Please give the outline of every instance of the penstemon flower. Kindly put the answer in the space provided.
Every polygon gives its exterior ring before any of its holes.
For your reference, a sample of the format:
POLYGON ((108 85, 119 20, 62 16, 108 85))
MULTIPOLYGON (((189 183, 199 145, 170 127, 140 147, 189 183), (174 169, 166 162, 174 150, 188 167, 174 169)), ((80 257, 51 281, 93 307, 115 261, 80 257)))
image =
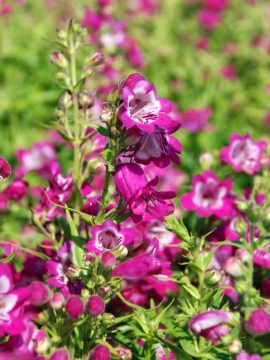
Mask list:
POLYGON ((196 210, 197 214, 202 217, 206 217, 214 214, 215 215, 220 218, 223 218, 231 214, 234 208, 232 199, 230 195, 230 192, 233 184, 231 179, 226 179, 220 182, 216 175, 211 171, 207 170, 201 175, 195 175, 192 182, 193 191, 183 195, 180 200, 183 208, 189 211, 196 210))
POLYGON ((229 146, 222 149, 220 153, 220 157, 222 161, 231 165, 234 170, 238 172, 243 171, 251 176, 255 173, 259 171, 263 167, 267 166, 269 162, 265 153, 268 144, 264 141, 257 141, 253 142, 250 134, 243 136, 239 134, 235 134, 230 137, 229 146))
POLYGON ((153 189, 153 186, 157 185, 158 181, 158 177, 156 177, 152 180, 148 182, 145 173, 139 165, 132 163, 123 164, 117 165, 115 175, 115 182, 116 188, 120 195, 123 197, 130 209, 130 216, 135 223, 142 221, 145 213, 146 212, 159 217, 164 217, 174 212, 174 205, 171 199, 176 195, 173 191, 159 192, 153 189))
POLYGON ((119 108, 118 115, 120 120, 127 129, 136 126, 141 130, 148 133, 153 133, 155 130, 155 125, 165 129, 171 126, 172 120, 168 114, 171 112, 171 103, 166 99, 158 99, 154 85, 149 83, 140 73, 136 73, 129 76, 120 83, 118 87, 121 99, 123 99, 123 103, 119 108))

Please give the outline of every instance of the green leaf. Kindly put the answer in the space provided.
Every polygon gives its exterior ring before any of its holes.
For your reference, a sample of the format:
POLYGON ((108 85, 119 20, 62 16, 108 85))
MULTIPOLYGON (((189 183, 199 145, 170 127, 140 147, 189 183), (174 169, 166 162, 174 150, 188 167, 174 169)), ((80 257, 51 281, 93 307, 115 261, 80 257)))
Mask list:
POLYGON ((109 134, 108 129, 105 128, 99 125, 93 124, 89 124, 90 127, 95 129, 96 130, 102 135, 108 137, 109 137, 109 134))
POLYGON ((7 264, 11 262, 15 256, 15 252, 13 252, 14 247, 12 243, 11 245, 11 252, 8 257, 1 259, 0 258, 0 263, 5 263, 7 264))
POLYGON ((212 355, 209 353, 203 353, 197 352, 192 342, 188 340, 180 340, 181 345, 183 349, 185 352, 193 357, 198 358, 203 358, 207 359, 216 360, 216 357, 212 355))
POLYGON ((146 311, 145 309, 139 306, 128 301, 124 298, 120 292, 117 292, 116 294, 124 303, 130 307, 139 311, 146 311))
POLYGON ((76 226, 73 220, 67 207, 65 207, 67 219, 70 227, 72 239, 74 243, 73 244, 73 263, 77 266, 81 268, 83 267, 83 258, 84 252, 82 248, 81 240, 78 233, 76 226))

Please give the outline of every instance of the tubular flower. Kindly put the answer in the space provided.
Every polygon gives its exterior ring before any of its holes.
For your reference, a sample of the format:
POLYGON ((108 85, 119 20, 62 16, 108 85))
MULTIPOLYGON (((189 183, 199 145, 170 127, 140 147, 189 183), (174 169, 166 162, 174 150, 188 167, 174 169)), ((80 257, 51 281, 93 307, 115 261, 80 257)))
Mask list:
POLYGON ((157 176, 148 183, 145 173, 139 165, 132 163, 125 164, 121 164, 117 166, 115 174, 115 180, 116 188, 120 195, 123 197, 130 209, 131 217, 135 223, 141 222, 146 211, 147 212, 158 217, 164 217, 174 212, 174 205, 171 199, 176 196, 175 192, 168 191, 164 192, 159 192, 153 189, 153 186, 157 185, 159 180, 157 176))
POLYGON ((127 129, 136 126, 141 130, 148 133, 153 133, 155 130, 155 125, 159 126, 164 129, 168 128, 172 122, 172 119, 166 114, 169 114, 171 110, 171 103, 166 99, 158 99, 154 85, 149 83, 140 73, 136 73, 130 75, 119 84, 118 89, 120 96, 123 101, 119 109, 118 115, 123 124, 127 129))
POLYGON ((125 261, 113 269, 110 276, 113 277, 118 277, 131 280, 137 280, 142 279, 148 276, 160 274, 165 267, 168 267, 169 262, 160 262, 156 257, 156 253, 158 252, 159 244, 158 240, 155 238, 153 238, 147 250, 144 254, 139 255, 125 261))
POLYGON ((239 134, 233 134, 230 139, 228 147, 225 147, 221 150, 220 157, 222 161, 231 165, 234 170, 238 172, 243 171, 252 176, 256 172, 260 171, 261 167, 269 164, 265 151, 267 147, 267 143, 264 141, 257 141, 253 142, 249 134, 242 136, 239 134))
POLYGON ((206 217, 214 214, 220 218, 228 216, 232 212, 233 208, 233 204, 232 200, 230 196, 230 191, 232 187, 232 181, 229 179, 224 179, 221 183, 215 174, 211 171, 206 171, 201 175, 195 175, 192 181, 193 191, 183 195, 181 198, 181 203, 184 209, 189 211, 196 210, 198 215, 202 217, 206 217))
POLYGON ((230 325, 235 321, 232 314, 226 311, 220 310, 211 310, 197 315, 190 321, 189 326, 192 332, 193 332, 215 342, 220 340, 221 337, 230 333, 231 331, 230 325))
POLYGON ((88 251, 92 251, 97 255, 107 250, 112 251, 121 245, 123 245, 129 248, 135 248, 140 245, 142 240, 141 235, 136 229, 128 228, 123 229, 119 230, 119 226, 117 226, 114 222, 110 220, 105 220, 101 226, 97 225, 92 228, 92 240, 87 243, 86 247, 88 251))

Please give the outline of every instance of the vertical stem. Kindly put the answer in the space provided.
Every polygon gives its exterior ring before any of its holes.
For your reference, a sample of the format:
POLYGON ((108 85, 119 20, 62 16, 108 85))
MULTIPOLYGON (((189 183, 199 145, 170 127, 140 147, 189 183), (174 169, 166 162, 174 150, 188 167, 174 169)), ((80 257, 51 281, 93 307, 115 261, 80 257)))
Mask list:
MULTIPOLYGON (((73 99, 74 135, 74 151, 73 174, 73 180, 79 191, 81 186, 80 179, 81 177, 80 160, 81 155, 80 150, 81 141, 80 140, 80 132, 79 113, 78 94, 76 90, 72 91, 73 99)), ((72 87, 74 88, 77 82, 76 67, 76 55, 75 40, 72 36, 70 43, 70 49, 71 69, 71 73, 72 87)), ((80 206, 79 205, 79 199, 76 191, 76 194, 74 206, 75 210, 79 210, 80 206)), ((77 227, 79 226, 79 214, 74 213, 74 222, 77 227)))

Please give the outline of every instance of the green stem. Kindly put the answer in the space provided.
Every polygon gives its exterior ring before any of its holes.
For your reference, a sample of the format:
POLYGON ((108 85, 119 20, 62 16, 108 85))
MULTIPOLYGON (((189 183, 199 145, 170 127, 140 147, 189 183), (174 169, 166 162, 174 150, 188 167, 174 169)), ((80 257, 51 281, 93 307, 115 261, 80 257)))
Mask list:
POLYGON ((108 190, 110 177, 110 173, 107 167, 106 170, 103 189, 103 190, 99 213, 96 220, 97 220, 97 224, 102 224, 105 212, 107 200, 108 194, 108 190))

